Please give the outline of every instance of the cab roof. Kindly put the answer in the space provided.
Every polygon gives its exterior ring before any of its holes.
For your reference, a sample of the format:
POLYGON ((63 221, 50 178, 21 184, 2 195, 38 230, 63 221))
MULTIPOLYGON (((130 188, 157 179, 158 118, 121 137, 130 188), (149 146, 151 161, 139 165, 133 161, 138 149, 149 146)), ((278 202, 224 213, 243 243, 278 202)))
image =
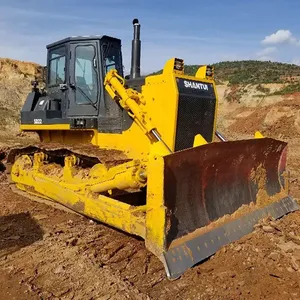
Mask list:
POLYGON ((117 38, 105 35, 99 36, 101 35, 92 35, 88 36, 73 36, 62 39, 53 43, 47 45, 46 47, 47 49, 51 48, 70 42, 74 42, 87 41, 94 40, 109 39, 119 43, 121 43, 121 40, 117 38))

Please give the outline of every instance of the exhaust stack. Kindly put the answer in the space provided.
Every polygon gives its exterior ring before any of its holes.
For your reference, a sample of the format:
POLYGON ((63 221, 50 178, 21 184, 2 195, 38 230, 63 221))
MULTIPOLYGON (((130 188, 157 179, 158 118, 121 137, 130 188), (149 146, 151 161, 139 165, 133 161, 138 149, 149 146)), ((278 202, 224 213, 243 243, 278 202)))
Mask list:
POLYGON ((133 79, 141 77, 140 70, 141 49, 140 31, 140 27, 139 20, 134 18, 133 23, 134 33, 132 43, 131 63, 130 79, 133 79))

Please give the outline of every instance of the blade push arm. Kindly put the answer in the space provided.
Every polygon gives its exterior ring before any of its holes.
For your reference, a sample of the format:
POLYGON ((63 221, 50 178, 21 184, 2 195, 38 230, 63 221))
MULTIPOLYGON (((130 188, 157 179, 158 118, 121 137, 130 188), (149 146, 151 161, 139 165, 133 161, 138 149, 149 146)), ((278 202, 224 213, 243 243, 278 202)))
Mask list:
POLYGON ((152 124, 150 120, 144 111, 139 106, 145 103, 142 95, 133 89, 124 87, 124 79, 118 75, 116 70, 114 69, 108 72, 105 78, 104 83, 105 88, 113 100, 117 102, 124 108, 137 124, 146 135, 150 135, 155 138, 155 140, 163 144, 169 153, 173 153, 170 149, 162 139, 157 131, 156 127, 152 124))

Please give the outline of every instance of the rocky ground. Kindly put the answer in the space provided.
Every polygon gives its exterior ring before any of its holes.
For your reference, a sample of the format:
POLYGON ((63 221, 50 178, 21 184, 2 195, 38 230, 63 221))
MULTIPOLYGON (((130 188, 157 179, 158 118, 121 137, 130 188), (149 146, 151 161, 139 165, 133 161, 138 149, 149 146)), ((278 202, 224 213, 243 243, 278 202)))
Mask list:
POLYGON ((162 266, 158 259, 145 249, 142 241, 131 237, 123 233, 91 221, 83 217, 59 210, 12 193, 7 184, 2 184, 0 199, 1 210, 0 217, 0 269, 2 274, 0 284, 0 299, 300 299, 300 212, 293 213, 277 221, 265 220, 257 225, 255 232, 230 245, 223 248, 207 261, 186 272, 179 280, 173 281, 167 280, 162 266))

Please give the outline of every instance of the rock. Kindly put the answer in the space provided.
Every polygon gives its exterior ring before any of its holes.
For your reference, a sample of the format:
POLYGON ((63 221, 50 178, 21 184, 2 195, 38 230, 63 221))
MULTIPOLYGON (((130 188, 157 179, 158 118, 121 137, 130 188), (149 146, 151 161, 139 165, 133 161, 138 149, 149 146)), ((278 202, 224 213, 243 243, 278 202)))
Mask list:
POLYGON ((55 293, 54 295, 57 297, 59 297, 59 298, 68 293, 71 291, 71 287, 67 287, 63 288, 55 293))
POLYGON ((281 229, 277 226, 279 225, 275 223, 277 222, 271 221, 270 224, 270 226, 274 228, 277 234, 282 234, 281 231, 281 229))
POLYGON ((274 221, 270 221, 270 225, 274 227, 277 227, 277 223, 274 221))
POLYGON ((245 285, 245 281, 241 281, 237 283, 239 284, 238 285, 242 287, 243 286, 245 285))
POLYGON ((276 252, 271 252, 269 256, 268 257, 274 261, 279 261, 280 257, 280 253, 276 252))
POLYGON ((11 228, 11 224, 7 225, 1 225, 0 227, 0 231, 4 232, 10 229, 11 228))
POLYGON ((292 260, 291 263, 292 268, 296 271, 300 270, 299 269, 299 266, 296 262, 292 260))
POLYGON ((300 246, 295 243, 294 242, 290 240, 291 241, 285 241, 287 242, 281 241, 278 243, 278 247, 282 250, 287 253, 291 253, 298 248, 300 249, 300 246))
POLYGON ((288 235, 288 236, 295 244, 300 245, 300 239, 297 235, 296 236, 294 232, 290 232, 288 235))
POLYGON ((34 215, 33 217, 38 220, 42 220, 48 218, 48 216, 46 215, 41 214, 39 215, 34 215))
POLYGON ((274 233, 275 231, 275 230, 272 226, 266 225, 262 227, 263 231, 269 233, 274 233))
POLYGON ((67 245, 74 246, 77 244, 78 240, 77 238, 73 238, 69 239, 66 243, 67 245))
POLYGON ((17 235, 15 236, 11 236, 5 239, 10 240, 19 240, 20 238, 21 237, 17 235))
POLYGON ((44 240, 52 236, 52 234, 50 233, 45 233, 43 236, 43 238, 44 240))
POLYGON ((54 274, 59 274, 63 272, 64 270, 64 266, 60 266, 62 265, 58 266, 54 271, 54 274))
POLYGON ((9 272, 9 273, 13 272, 15 268, 13 268, 15 267, 11 265, 6 268, 9 272))
POLYGON ((292 257, 295 261, 300 260, 300 249, 295 249, 293 254, 292 257))
POLYGON ((238 251, 242 250, 242 246, 241 245, 237 245, 234 249, 234 250, 240 252, 238 251))
POLYGON ((293 273, 294 271, 294 269, 290 267, 288 267, 287 270, 288 272, 293 273))
POLYGON ((75 223, 71 220, 68 220, 67 224, 71 226, 75 223))
POLYGON ((290 227, 291 228, 293 229, 298 228, 298 225, 296 224, 291 224, 290 227))
POLYGON ((293 249, 292 248, 288 248, 288 250, 287 248, 285 252, 288 253, 292 253, 293 251, 293 249))
POLYGON ((49 299, 53 298, 53 294, 47 291, 43 291, 40 293, 39 294, 40 299, 49 299))
POLYGON ((85 265, 81 263, 79 263, 78 266, 82 269, 84 269, 85 265))

